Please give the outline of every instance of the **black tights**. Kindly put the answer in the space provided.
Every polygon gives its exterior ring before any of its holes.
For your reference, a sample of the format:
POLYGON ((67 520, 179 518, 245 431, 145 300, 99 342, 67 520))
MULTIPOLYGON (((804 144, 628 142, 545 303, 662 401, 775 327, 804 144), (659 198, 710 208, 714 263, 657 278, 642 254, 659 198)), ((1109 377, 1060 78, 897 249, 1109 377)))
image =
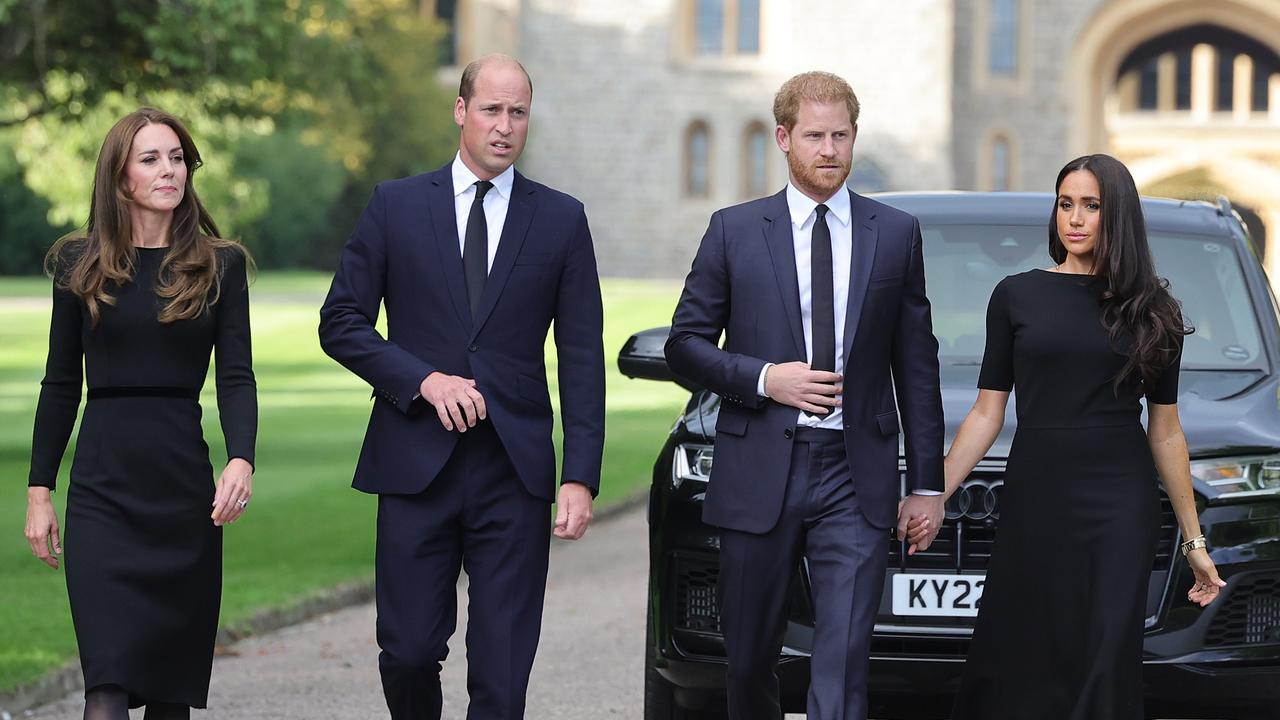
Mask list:
POLYGON ((128 693, 119 687, 114 685, 107 685, 94 688, 85 693, 85 701, 84 720, 128 720, 128 693))
MULTIPOLYGON (((128 693, 114 684, 95 688, 86 693, 85 700, 84 720, 129 720, 128 693)), ((190 709, 187 705, 164 703, 151 703, 146 706, 144 720, 188 720, 190 716, 190 709)))

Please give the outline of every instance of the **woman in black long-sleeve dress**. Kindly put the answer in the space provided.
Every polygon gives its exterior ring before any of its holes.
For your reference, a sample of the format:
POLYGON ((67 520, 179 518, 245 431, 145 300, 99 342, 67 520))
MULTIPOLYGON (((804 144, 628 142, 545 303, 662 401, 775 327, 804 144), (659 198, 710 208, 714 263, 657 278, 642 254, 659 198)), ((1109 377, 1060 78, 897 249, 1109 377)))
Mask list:
POLYGON ((1181 341, 1187 332, 1178 305, 1154 271, 1137 190, 1127 168, 1110 156, 1094 155, 1073 160, 1059 173, 1049 229, 1050 254, 1058 266, 1007 277, 993 290, 988 311, 987 340, 976 403, 961 426, 946 460, 946 492, 949 497, 989 449, 1001 428, 1010 391, 1016 388, 1017 430, 1007 465, 1000 523, 977 622, 953 716, 954 720, 1139 720, 1143 719, 1142 658, 1146 589, 1157 546, 1160 522, 1157 476, 1163 481, 1186 542, 1182 549, 1197 580, 1187 597, 1203 606, 1214 600, 1223 584, 1205 547, 1194 503, 1186 443, 1176 410, 1181 341), (1140 398, 1146 397, 1149 424, 1143 431, 1140 398))
POLYGON ((107 135, 98 159, 90 214, 85 233, 62 239, 49 253, 54 284, 49 353, 35 420, 26 530, 34 555, 56 569, 63 546, 50 496, 78 410, 83 379, 88 395, 76 446, 66 504, 65 559, 68 591, 84 677, 87 720, 126 720, 129 708, 145 705, 148 720, 189 717, 190 708, 206 705, 221 593, 221 526, 238 520, 250 500, 257 418, 256 391, 251 359, 245 250, 222 238, 195 193, 191 179, 201 160, 188 132, 173 116, 145 107, 121 119, 107 135), (218 404, 229 460, 215 485, 207 446, 202 438, 200 396, 213 350, 218 404))

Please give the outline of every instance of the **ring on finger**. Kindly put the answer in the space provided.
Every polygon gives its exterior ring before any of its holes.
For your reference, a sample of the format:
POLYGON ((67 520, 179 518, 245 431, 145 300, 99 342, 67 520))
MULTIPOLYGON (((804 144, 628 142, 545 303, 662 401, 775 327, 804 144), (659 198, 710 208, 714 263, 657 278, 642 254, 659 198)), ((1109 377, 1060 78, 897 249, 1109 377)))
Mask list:
POLYGON ((242 510, 246 508, 249 501, 245 498, 241 498, 236 501, 238 505, 242 510))

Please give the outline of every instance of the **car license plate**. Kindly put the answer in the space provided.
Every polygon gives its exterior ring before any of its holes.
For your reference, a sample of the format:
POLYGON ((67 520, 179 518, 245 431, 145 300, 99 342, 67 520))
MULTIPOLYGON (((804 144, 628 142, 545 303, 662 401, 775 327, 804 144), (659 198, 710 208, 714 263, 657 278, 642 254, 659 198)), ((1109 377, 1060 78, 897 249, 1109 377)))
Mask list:
POLYGON ((971 617, 977 615, 985 582, 985 575, 959 575, 912 573, 901 573, 893 576, 893 615, 971 617))

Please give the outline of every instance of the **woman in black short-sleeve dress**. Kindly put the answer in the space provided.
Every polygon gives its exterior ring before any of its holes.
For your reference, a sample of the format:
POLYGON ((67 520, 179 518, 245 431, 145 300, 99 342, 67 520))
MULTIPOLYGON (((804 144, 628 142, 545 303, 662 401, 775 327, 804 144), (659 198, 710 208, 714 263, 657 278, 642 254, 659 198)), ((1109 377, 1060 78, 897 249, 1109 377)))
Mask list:
POLYGON ((107 136, 99 157, 90 218, 83 236, 62 239, 49 254, 55 282, 48 359, 36 414, 28 497, 27 536, 35 556, 57 569, 62 542, 50 496, 77 413, 84 379, 87 398, 73 460, 66 504, 66 580, 84 677, 87 720, 128 720, 128 708, 145 705, 148 720, 189 717, 190 708, 206 705, 221 593, 221 526, 237 520, 249 502, 256 430, 256 392, 251 360, 245 251, 222 239, 195 194, 190 179, 201 160, 187 131, 170 115, 144 107, 120 120, 107 136), (218 404, 229 460, 215 485, 201 426, 200 394, 213 350, 218 404))
MULTIPOLYGON (((945 463, 948 497, 990 448, 1002 426, 1009 392, 1016 388, 1017 431, 1007 464, 1000 525, 953 720, 1142 720, 1143 606, 1161 524, 1156 476, 1162 477, 1185 538, 1200 538, 1185 441, 1176 412, 1181 341, 1186 332, 1178 305, 1154 272, 1136 188, 1125 166, 1105 155, 1077 158, 1060 172, 1050 228, 1050 254, 1059 266, 1006 277, 991 295, 979 398, 961 426, 945 463), (1151 429, 1142 428, 1140 399, 1146 396, 1151 429)), ((1201 539, 1190 543, 1187 557, 1197 581, 1187 595, 1202 606, 1212 602, 1222 584, 1201 539)))

